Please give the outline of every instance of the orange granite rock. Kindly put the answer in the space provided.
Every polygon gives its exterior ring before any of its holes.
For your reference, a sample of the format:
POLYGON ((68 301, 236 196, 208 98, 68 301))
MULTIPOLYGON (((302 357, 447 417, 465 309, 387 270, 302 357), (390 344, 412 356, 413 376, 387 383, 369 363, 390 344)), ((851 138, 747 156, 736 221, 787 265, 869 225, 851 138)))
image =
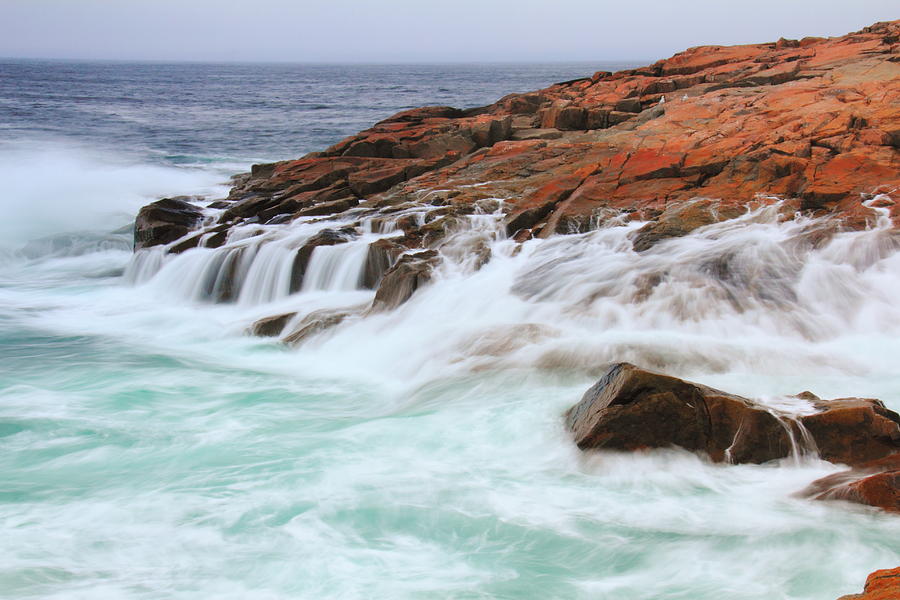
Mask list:
POLYGON ((852 469, 831 475, 815 481, 802 494, 820 500, 840 500, 873 506, 889 512, 900 513, 900 452, 882 458, 858 464, 852 469))
POLYGON ((900 567, 896 568, 880 570, 874 572, 868 576, 863 593, 843 596, 837 600, 900 600, 900 567))
MULTIPOLYGON (((781 198, 798 211, 814 216, 833 215, 852 229, 874 224, 878 212, 862 202, 875 197, 895 220, 900 214, 896 201, 900 177, 900 20, 876 24, 843 37, 794 40, 731 47, 699 46, 642 68, 611 73, 603 72, 529 93, 510 95, 489 106, 464 110, 448 107, 427 107, 402 112, 321 152, 296 160, 256 166, 250 174, 238 178, 218 222, 207 226, 245 222, 278 223, 311 213, 326 215, 352 210, 421 204, 423 197, 460 207, 491 199, 502 200, 510 234, 522 238, 583 231, 609 220, 652 220, 665 213, 674 236, 710 221, 706 218, 675 222, 678 206, 698 198, 715 201, 720 218, 737 213, 761 197, 781 198)), ((404 242, 413 248, 428 236, 414 235, 404 242)))

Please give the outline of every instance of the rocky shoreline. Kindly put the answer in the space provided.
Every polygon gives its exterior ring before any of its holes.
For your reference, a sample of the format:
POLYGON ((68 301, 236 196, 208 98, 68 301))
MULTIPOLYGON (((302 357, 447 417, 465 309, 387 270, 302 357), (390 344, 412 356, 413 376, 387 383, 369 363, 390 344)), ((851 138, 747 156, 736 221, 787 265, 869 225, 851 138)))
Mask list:
MULTIPOLYGON (((834 228, 815 233, 819 244, 840 228, 865 228, 887 217, 896 223, 900 210, 894 198, 900 179, 900 22, 887 22, 839 38, 810 38, 736 47, 697 47, 645 67, 560 83, 536 92, 510 95, 489 106, 465 110, 448 107, 428 107, 402 112, 325 150, 294 160, 254 166, 251 172, 237 177, 228 197, 201 210, 191 198, 165 199, 143 208, 136 221, 135 250, 161 246, 170 254, 196 247, 222 248, 238 227, 270 227, 302 220, 343 218, 347 226, 309 240, 300 248, 292 277, 298 286, 313 248, 339 244, 358 236, 362 221, 394 227, 403 234, 373 245, 367 266, 369 287, 380 288, 381 307, 399 305, 427 280, 438 258, 416 250, 438 250, 468 214, 501 210, 507 235, 517 240, 570 233, 637 220, 647 222, 631 237, 635 251, 645 252, 659 242, 767 205, 776 206, 783 220, 806 216, 834 216, 834 228)), ((490 259, 489 251, 475 247, 482 263, 490 259)))
MULTIPOLYGON (((491 261, 491 248, 474 235, 460 251, 456 237, 473 215, 495 215, 503 235, 518 242, 635 222, 644 223, 629 236, 634 253, 651 252, 663 241, 767 207, 783 220, 819 219, 804 243, 821 246, 839 231, 881 226, 892 249, 900 246, 900 22, 894 20, 837 38, 808 38, 745 46, 693 48, 650 66, 613 73, 603 72, 529 93, 510 95, 489 106, 474 108, 428 107, 402 112, 332 146, 299 159, 254 166, 250 173, 236 176, 229 197, 210 203, 187 197, 162 199, 141 209, 135 224, 135 251, 178 254, 197 248, 221 249, 297 222, 321 226, 290 249, 289 293, 304 287, 314 251, 381 234, 367 245, 359 287, 375 292, 370 302, 347 310, 273 314, 254 323, 248 332, 296 345, 354 318, 397 308, 425 286, 447 253, 464 251, 473 270, 491 261)), ((782 415, 754 401, 623 363, 614 365, 565 417, 579 448, 629 450, 676 446, 707 455, 713 462, 760 463, 808 452, 852 469, 815 482, 801 495, 821 500, 839 499, 900 513, 900 417, 877 400, 852 398, 823 400, 807 392, 793 398, 806 412, 782 415)), ((235 301, 240 290, 239 267, 244 245, 222 254, 206 296, 217 303, 235 301)), ((873 573, 861 598, 898 598, 896 570, 873 573)), ((728 265, 712 266, 728 276, 728 265)))

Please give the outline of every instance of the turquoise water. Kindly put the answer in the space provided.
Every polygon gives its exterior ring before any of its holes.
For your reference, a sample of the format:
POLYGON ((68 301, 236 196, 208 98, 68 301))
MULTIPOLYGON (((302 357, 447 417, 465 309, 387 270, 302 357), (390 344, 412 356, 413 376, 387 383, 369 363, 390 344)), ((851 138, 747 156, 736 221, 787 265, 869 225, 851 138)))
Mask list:
MULTIPOLYGON (((643 256, 629 251, 626 227, 525 244, 518 253, 487 214, 458 235, 435 282, 395 312, 356 319, 294 350, 243 334, 253 319, 280 311, 349 306, 371 300, 371 291, 311 291, 262 303, 213 305, 194 298, 188 272, 205 258, 191 251, 135 285, 124 273, 133 267, 128 225, 140 204, 175 192, 222 195, 230 163, 193 161, 160 162, 156 153, 118 154, 70 140, 27 140, 0 148, 5 217, 0 230, 0 598, 259 598, 405 598, 828 599, 860 590, 868 572, 900 562, 900 519, 856 506, 810 502, 794 495, 808 483, 841 467, 807 459, 760 466, 713 465, 685 452, 584 455, 572 445, 561 420, 610 360, 628 360, 776 404, 806 388, 824 397, 870 396, 899 409, 900 260, 894 235, 886 230, 843 234, 819 250, 802 243, 804 227, 760 214, 685 238, 643 256), (455 251, 476 239, 488 239, 495 253, 490 263, 474 273, 455 251), (728 255, 743 278, 733 290, 703 271, 704 260, 728 255), (669 277, 645 302, 634 301, 635 280, 658 271, 669 277)), ((238 143, 233 139, 208 154, 232 158, 238 143)), ((92 108, 106 132, 116 110, 92 108)))
MULTIPOLYGON (((523 367, 513 350, 492 366, 461 363, 434 342, 460 325, 426 316, 449 293, 439 282, 422 302, 379 323, 359 323, 311 349, 292 350, 241 335, 248 309, 183 302, 149 286, 128 287, 120 276, 131 255, 122 249, 76 255, 11 261, 2 270, 0 420, 0 470, 3 474, 0 590, 4 597, 33 598, 431 598, 829 598, 856 589, 870 570, 895 564, 900 553, 900 522, 857 507, 810 502, 792 496, 812 479, 838 469, 825 463, 742 466, 711 465, 685 452, 584 456, 573 447, 561 426, 561 414, 592 382, 591 368, 523 367)), ((769 377, 715 371, 700 379, 741 391, 806 384, 819 392, 846 379, 822 369, 800 377, 785 370, 769 377)), ((884 374, 871 388, 897 389, 897 377, 884 374)), ((512 270, 500 257, 496 269, 512 270)), ((463 315, 465 303, 450 297, 463 315)))

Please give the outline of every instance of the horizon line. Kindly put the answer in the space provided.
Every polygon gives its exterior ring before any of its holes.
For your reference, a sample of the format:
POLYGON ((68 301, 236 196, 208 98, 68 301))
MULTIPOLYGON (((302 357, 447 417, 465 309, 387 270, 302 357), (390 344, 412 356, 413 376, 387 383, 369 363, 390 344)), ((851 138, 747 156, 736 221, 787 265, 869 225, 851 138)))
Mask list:
POLYGON ((207 64, 230 65, 298 65, 321 66, 381 66, 404 65, 416 66, 465 65, 533 65, 596 64, 618 63, 639 66, 650 64, 660 59, 644 58, 610 59, 564 59, 542 60, 480 60, 372 61, 344 61, 338 60, 330 61, 302 60, 202 59, 112 58, 18 56, 0 56, 0 61, 11 61, 82 62, 133 64, 207 64))

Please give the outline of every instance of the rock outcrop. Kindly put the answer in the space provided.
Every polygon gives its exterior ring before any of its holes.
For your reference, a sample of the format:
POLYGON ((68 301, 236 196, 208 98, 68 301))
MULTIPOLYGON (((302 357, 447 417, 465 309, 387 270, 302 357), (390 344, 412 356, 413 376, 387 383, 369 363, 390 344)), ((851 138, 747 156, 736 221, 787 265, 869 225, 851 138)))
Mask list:
POLYGON ((582 449, 636 450, 640 449, 678 447, 704 453, 716 462, 759 463, 782 458, 804 451, 817 454, 823 459, 842 464, 859 465, 900 452, 900 415, 889 410, 878 400, 856 399, 822 400, 807 392, 799 397, 816 408, 812 414, 793 416, 779 413, 751 400, 691 382, 641 369, 631 364, 620 363, 611 366, 603 376, 566 415, 566 425, 573 433, 576 444, 582 449))
POLYGON ((887 569, 876 571, 869 575, 866 581, 863 594, 853 594, 843 596, 837 600, 896 600, 900 599, 900 567, 891 569, 887 569))
MULTIPOLYGON (((900 184, 900 21, 877 24, 846 36, 728 47, 710 46, 693 48, 645 67, 612 73, 603 72, 529 93, 510 95, 489 106, 464 110, 448 107, 428 107, 401 112, 323 151, 295 160, 255 166, 249 174, 238 177, 228 199, 215 205, 223 209, 209 229, 245 223, 278 224, 304 217, 326 217, 361 210, 395 210, 410 205, 469 206, 485 198, 504 199, 509 234, 518 238, 584 231, 614 217, 652 222, 634 238, 636 250, 647 250, 659 241, 742 212, 748 204, 772 202, 776 197, 786 201, 785 218, 797 212, 841 217, 845 226, 859 228, 873 222, 877 214, 860 200, 883 192, 881 203, 895 219, 900 213, 894 193, 900 184), (706 199, 688 211, 683 208, 686 200, 706 199)), ((137 248, 170 242, 200 222, 181 204, 176 218, 157 214, 136 231, 137 248)), ((416 226, 408 228, 402 243, 411 248, 428 247, 430 238, 416 226)))
MULTIPOLYGON (((845 36, 727 47, 711 46, 693 48, 648 66, 614 73, 602 72, 532 92, 510 95, 488 106, 466 109, 436 106, 403 111, 325 149, 297 159, 253 166, 251 172, 235 177, 229 196, 201 210, 184 198, 161 200, 142 209, 135 227, 135 250, 160 245, 173 254, 199 247, 228 249, 248 238, 246 228, 258 228, 254 236, 300 221, 305 224, 328 220, 337 233, 324 233, 297 250, 290 291, 299 291, 314 248, 353 240, 378 224, 398 234, 372 245, 359 285, 376 291, 372 309, 381 310, 399 306, 428 281, 450 238, 472 214, 496 211, 502 215, 505 234, 516 241, 579 232, 635 220, 647 222, 630 238, 636 252, 652 252, 666 240, 773 203, 784 220, 801 215, 834 217, 834 228, 863 228, 883 218, 900 219, 900 20, 876 24, 845 36)), ((236 285, 225 270, 214 284, 216 301, 234 301, 236 285)), ((469 251, 479 254, 476 267, 492 258, 481 239, 469 251)), ((234 274, 242 252, 237 248, 226 262, 234 274)))

